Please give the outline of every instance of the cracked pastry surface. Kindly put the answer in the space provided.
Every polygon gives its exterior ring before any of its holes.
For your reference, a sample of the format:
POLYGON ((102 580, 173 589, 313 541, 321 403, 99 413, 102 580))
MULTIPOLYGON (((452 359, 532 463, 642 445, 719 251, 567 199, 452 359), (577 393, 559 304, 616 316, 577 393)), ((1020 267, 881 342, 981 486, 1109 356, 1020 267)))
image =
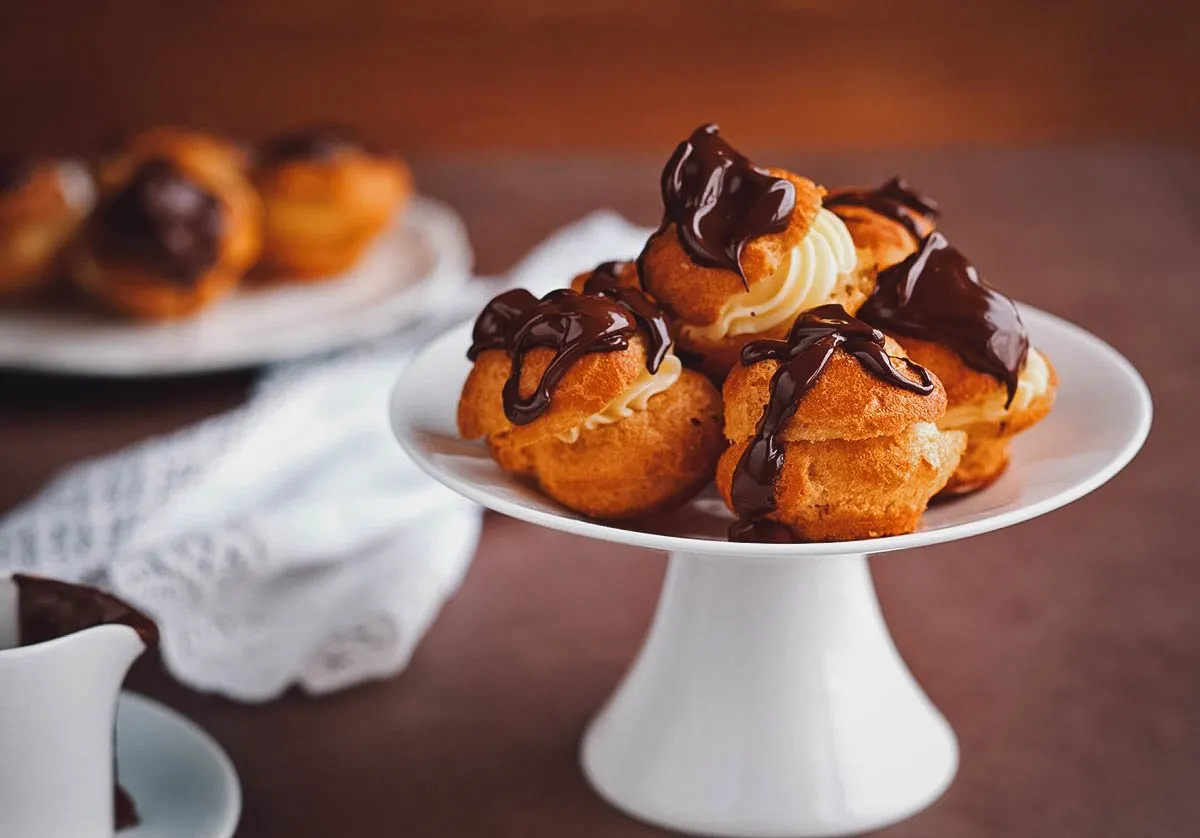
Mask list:
POLYGON ((266 148, 254 178, 265 204, 265 241, 262 267, 268 276, 279 279, 318 280, 338 275, 356 263, 368 247, 405 207, 412 192, 411 174, 406 164, 397 157, 376 153, 345 128, 321 127, 282 136, 266 148))
POLYGON ((843 220, 822 205, 823 189, 807 179, 781 169, 757 167, 722 139, 714 125, 700 127, 678 147, 664 169, 661 183, 664 211, 662 226, 651 236, 637 263, 642 285, 670 312, 677 325, 680 347, 699 360, 699 367, 719 380, 736 362, 742 346, 758 337, 783 337, 800 311, 834 301, 853 311, 870 292, 870 277, 859 269, 854 242, 843 220))
POLYGON ((718 463, 717 487, 738 521, 730 530, 735 540, 806 541, 851 540, 912 532, 931 498, 949 479, 965 446, 965 433, 940 431, 936 424, 946 409, 945 392, 935 376, 908 360, 898 344, 833 304, 806 312, 797 320, 786 341, 765 340, 748 346, 742 363, 732 370, 724 383, 725 432, 731 444, 718 463))
POLYGON ((660 314, 638 290, 608 285, 585 294, 569 289, 555 291, 538 300, 526 291, 509 291, 490 302, 476 323, 471 353, 474 363, 458 405, 458 427, 463 438, 484 438, 494 459, 502 468, 534 479, 546 494, 584 515, 607 519, 636 517, 682 504, 709 481, 722 448, 720 395, 704 376, 681 367, 660 314))

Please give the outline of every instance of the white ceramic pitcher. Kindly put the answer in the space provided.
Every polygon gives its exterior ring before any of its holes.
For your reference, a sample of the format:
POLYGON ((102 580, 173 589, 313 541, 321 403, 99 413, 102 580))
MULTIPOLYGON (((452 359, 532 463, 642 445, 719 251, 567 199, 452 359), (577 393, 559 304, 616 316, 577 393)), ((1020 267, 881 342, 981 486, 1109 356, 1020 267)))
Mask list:
POLYGON ((114 831, 114 722, 119 689, 130 665, 147 647, 136 629, 122 624, 99 625, 35 645, 18 647, 18 587, 10 574, 0 574, 0 838, 112 838, 114 831))

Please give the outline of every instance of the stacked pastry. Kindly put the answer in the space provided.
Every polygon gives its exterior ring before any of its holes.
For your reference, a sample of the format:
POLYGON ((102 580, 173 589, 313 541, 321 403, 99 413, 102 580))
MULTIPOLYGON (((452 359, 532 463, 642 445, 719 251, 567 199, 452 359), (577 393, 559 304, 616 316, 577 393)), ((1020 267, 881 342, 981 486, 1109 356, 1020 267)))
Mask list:
POLYGON ((0 298, 28 298, 65 273, 76 289, 114 313, 148 321, 188 317, 234 292, 253 268, 274 281, 309 281, 337 276, 349 269, 403 208, 413 189, 407 167, 398 158, 370 150, 345 129, 324 128, 287 135, 272 143, 261 162, 243 145, 203 131, 163 126, 138 133, 96 160, 95 179, 81 163, 39 158, 0 159, 0 298))
POLYGON ((712 478, 735 518, 731 539, 772 541, 861 539, 912 532, 934 495, 973 492, 994 480, 1007 465, 1011 437, 1047 415, 1058 383, 1049 359, 1030 347, 1016 305, 990 287, 935 227, 939 207, 896 178, 875 189, 826 190, 790 171, 756 166, 706 124, 677 146, 661 176, 663 219, 635 262, 608 262, 541 300, 516 290, 492 300, 477 321, 469 357, 476 362, 459 401, 459 428, 466 438, 484 438, 500 467, 533 478, 545 492, 575 510, 603 519, 642 515, 680 503, 712 478), (701 374, 724 386, 720 396, 701 374))

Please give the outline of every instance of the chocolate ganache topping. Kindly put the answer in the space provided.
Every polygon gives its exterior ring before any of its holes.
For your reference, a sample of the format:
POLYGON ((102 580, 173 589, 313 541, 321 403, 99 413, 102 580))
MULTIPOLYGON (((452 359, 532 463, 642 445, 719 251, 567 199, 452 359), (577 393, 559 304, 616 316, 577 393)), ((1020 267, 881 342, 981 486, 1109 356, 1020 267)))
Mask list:
POLYGON ((664 318, 642 294, 634 289, 621 289, 621 294, 601 292, 579 294, 569 288, 552 291, 539 300, 527 291, 519 289, 503 293, 489 302, 475 323, 472 344, 466 355, 473 361, 486 349, 502 349, 511 356, 511 369, 503 391, 504 410, 508 419, 516 425, 526 425, 540 417, 549 406, 552 392, 574 363, 588 353, 620 351, 627 348, 630 339, 642 326, 648 340, 647 369, 652 373, 656 372, 669 345, 669 335, 664 318), (533 392, 527 398, 520 395, 520 379, 525 353, 538 345, 554 350, 554 355, 533 392))
POLYGON ((277 163, 301 160, 330 160, 345 152, 363 150, 364 145, 360 138, 351 130, 340 126, 321 126, 291 133, 278 138, 268 145, 264 155, 265 161, 277 163))
POLYGON ((863 320, 886 331, 946 345, 957 353, 967 365, 1004 383, 1008 394, 1006 405, 1012 402, 1029 349, 1028 336, 1014 301, 985 284, 974 266, 937 231, 926 238, 917 252, 879 273, 876 288, 858 313, 863 320))
POLYGON ((636 289, 621 285, 618 275, 629 263, 611 261, 599 264, 584 284, 584 293, 603 295, 613 300, 631 312, 649 339, 647 366, 651 373, 656 372, 670 348, 672 342, 668 323, 664 315, 644 293, 636 289))
POLYGON ((666 164, 661 177, 661 190, 664 208, 663 229, 670 223, 675 223, 681 245, 697 265, 717 267, 737 272, 748 288, 740 259, 745 245, 753 239, 786 229, 795 206, 795 186, 786 179, 776 177, 755 165, 721 138, 716 124, 706 124, 694 130, 688 139, 679 144, 666 164))
POLYGON ((181 283, 190 283, 217 263, 226 221, 221 201, 165 159, 158 158, 146 162, 136 170, 129 182, 97 207, 88 232, 98 255, 102 260, 131 261, 146 265, 181 283))
POLYGON ((835 211, 839 207, 863 207, 901 224, 919 241, 922 237, 919 221, 931 223, 940 215, 938 203, 920 194, 911 188, 906 181, 897 176, 874 189, 852 189, 840 190, 824 199, 824 206, 835 211))
POLYGON ((914 381, 898 371, 886 351, 883 333, 849 314, 838 304, 830 304, 807 310, 795 323, 785 341, 765 339, 747 344, 742 350, 741 361, 745 367, 769 359, 781 363, 770 382, 769 399, 754 435, 734 469, 731 488, 731 500, 738 519, 729 529, 730 540, 785 542, 795 540, 788 528, 766 518, 775 508, 774 485, 784 465, 785 446, 778 436, 794 415, 802 399, 819 378, 837 349, 853 356, 866 371, 885 382, 921 395, 928 395, 934 391, 933 379, 925 369, 905 358, 899 359, 920 380, 914 381))

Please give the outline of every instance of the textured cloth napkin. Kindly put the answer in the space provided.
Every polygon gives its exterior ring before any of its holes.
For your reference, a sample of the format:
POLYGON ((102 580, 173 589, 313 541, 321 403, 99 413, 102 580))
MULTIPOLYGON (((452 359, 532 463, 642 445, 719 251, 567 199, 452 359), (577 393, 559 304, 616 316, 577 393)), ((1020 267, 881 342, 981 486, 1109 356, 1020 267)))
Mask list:
POLYGON ((246 702, 272 699, 293 684, 319 694, 401 671, 444 602, 457 588, 473 554, 480 529, 480 510, 422 474, 392 440, 387 415, 388 394, 411 353, 453 322, 473 316, 489 297, 510 284, 543 293, 602 260, 635 256, 648 233, 611 213, 597 213, 556 233, 534 250, 504 281, 478 279, 455 291, 452 300, 433 301, 426 320, 383 340, 322 359, 277 367, 264 374, 247 404, 222 416, 66 470, 34 498, 0 521, 0 567, 100 585, 148 612, 160 624, 164 662, 179 681, 246 702))

